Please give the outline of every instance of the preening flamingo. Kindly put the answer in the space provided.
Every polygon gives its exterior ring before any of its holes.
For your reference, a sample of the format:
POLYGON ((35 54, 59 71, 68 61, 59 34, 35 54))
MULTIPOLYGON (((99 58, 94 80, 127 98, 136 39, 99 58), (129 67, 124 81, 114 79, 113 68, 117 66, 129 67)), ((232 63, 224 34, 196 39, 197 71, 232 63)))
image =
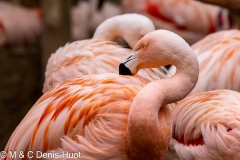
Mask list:
MULTIPOLYGON (((5 149, 6 152, 15 151, 24 151, 26 154, 30 149, 34 154, 36 151, 62 153, 62 151, 77 152, 81 152, 82 160, 93 159, 164 159, 168 147, 171 132, 170 125, 170 113, 167 104, 183 99, 192 90, 196 83, 198 78, 198 62, 196 57, 192 50, 186 41, 174 33, 166 30, 158 30, 149 33, 142 38, 136 45, 132 54, 123 60, 120 66, 120 74, 125 74, 126 70, 136 76, 126 76, 109 73, 94 75, 90 75, 66 80, 43 95, 30 110, 13 133, 5 149), (168 79, 160 79, 149 83, 147 79, 135 75, 140 68, 164 66, 167 64, 174 64, 178 69, 176 74, 172 77, 168 79)), ((5 159, 12 159, 9 156, 5 159)))
MULTIPOLYGON (((144 16, 137 14, 125 14, 110 18, 103 22, 96 30, 94 34, 93 39, 73 42, 67 44, 63 47, 61 47, 49 58, 45 74, 45 80, 43 90, 45 92, 58 84, 63 81, 67 79, 79 76, 102 73, 118 73, 118 66, 121 60, 131 52, 131 49, 123 48, 123 47, 115 43, 118 37, 122 37, 130 46, 132 49, 137 42, 143 36, 151 31, 156 30, 151 20, 144 16)), ((139 74, 152 80, 159 79, 159 75, 162 78, 166 77, 164 73, 157 68, 153 69, 146 69, 139 72, 139 74)))
POLYGON ((37 41, 39 39, 42 30, 41 23, 40 9, 28 9, 21 6, 18 6, 7 2, 1 1, 0 4, 0 46, 6 46, 4 45, 15 46, 19 46, 27 44, 31 44, 37 41))
MULTIPOLYGON (((219 89, 228 89, 233 90, 240 91, 240 59, 240 31, 235 29, 231 30, 221 31, 211 34, 207 36, 203 39, 196 43, 191 46, 193 48, 194 52, 197 56, 199 63, 200 68, 198 81, 195 87, 190 94, 198 93, 198 92, 214 90, 219 89)), ((169 74, 173 74, 175 72, 175 68, 173 67, 169 69, 169 74)))
POLYGON ((228 16, 228 11, 225 9, 219 7, 192 0, 137 0, 139 1, 133 0, 123 0, 122 5, 124 13, 139 13, 145 15, 151 19, 155 25, 156 29, 164 29, 172 31, 176 33, 182 37, 190 44, 192 44, 201 39, 208 34, 214 32, 218 30, 227 29, 231 28, 233 24, 231 20, 228 16))
POLYGON ((167 154, 166 159, 173 160, 187 160, 191 159, 198 160, 239 160, 240 158, 240 93, 236 91, 228 90, 215 90, 213 91, 203 92, 192 95, 187 97, 179 102, 174 108, 171 113, 172 131, 172 137, 170 143, 169 149, 167 154))

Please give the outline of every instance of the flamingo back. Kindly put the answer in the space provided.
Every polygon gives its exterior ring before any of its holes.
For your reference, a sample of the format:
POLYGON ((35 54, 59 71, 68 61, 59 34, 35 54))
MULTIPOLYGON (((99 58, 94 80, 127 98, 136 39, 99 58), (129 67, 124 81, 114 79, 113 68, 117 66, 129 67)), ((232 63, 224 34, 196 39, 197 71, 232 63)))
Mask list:
MULTIPOLYGON (((76 41, 75 42, 69 43, 64 46, 59 48, 54 54, 52 54, 48 61, 45 74, 45 80, 43 90, 44 93, 58 84, 63 81, 75 77, 93 74, 110 73, 114 73, 118 74, 118 67, 121 60, 131 53, 132 50, 123 47, 114 42, 95 39, 90 40, 76 41)), ((162 78, 166 78, 165 72, 165 68, 156 68, 152 69, 146 69, 140 70, 138 74, 151 80, 156 80, 162 78)))
POLYGON ((202 40, 192 45, 194 51, 198 58, 200 67, 199 79, 196 85, 191 94, 203 91, 206 91, 218 89, 229 89, 233 90, 240 91, 240 73, 239 75, 240 69, 240 31, 233 29, 234 30, 223 31, 212 34, 208 36, 202 40))
POLYGON ((228 90, 214 90, 216 91, 203 92, 192 95, 178 102, 175 107, 172 111, 172 138, 171 143, 169 149, 168 159, 210 159, 229 160, 233 159, 236 160, 240 158, 240 150, 239 145, 240 141, 240 96, 239 92, 228 90), (173 152, 176 152, 175 156, 173 156, 173 152))
POLYGON ((59 152, 63 151, 76 152, 81 152, 82 158, 85 159, 96 159, 124 159, 125 139, 125 134, 127 123, 129 108, 133 99, 140 89, 149 82, 149 81, 138 76, 119 76, 116 74, 105 74, 103 75, 89 75, 82 77, 67 80, 57 86, 43 95, 31 109, 13 133, 5 149, 6 152, 13 151, 25 151, 25 155, 29 150, 34 152, 39 151, 46 152, 50 151, 59 152))
POLYGON ((172 31, 176 33, 185 39, 188 43, 192 44, 205 36, 210 33, 216 32, 217 30, 228 29, 232 27, 232 23, 228 17, 228 11, 217 6, 202 3, 202 2, 190 0, 142 0, 138 1, 130 0, 123 0, 123 12, 135 12, 143 14, 151 18, 157 29, 166 29, 172 31))

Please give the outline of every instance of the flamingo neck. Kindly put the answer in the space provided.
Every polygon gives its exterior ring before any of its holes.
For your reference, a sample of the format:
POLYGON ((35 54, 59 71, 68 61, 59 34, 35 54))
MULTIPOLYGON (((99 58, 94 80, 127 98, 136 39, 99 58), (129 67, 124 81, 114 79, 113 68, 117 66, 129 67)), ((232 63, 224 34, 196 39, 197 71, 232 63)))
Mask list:
POLYGON ((138 40, 136 42, 135 36, 136 36, 134 32, 133 31, 136 26, 131 20, 132 19, 126 19, 126 17, 123 17, 120 16, 116 17, 108 19, 101 24, 99 25, 94 34, 93 39, 101 39, 103 40, 117 42, 118 38, 123 38, 131 48, 133 48, 138 40))
POLYGON ((155 81, 148 84, 137 94, 132 103, 129 113, 128 126, 126 134, 127 150, 128 155, 130 159, 135 159, 140 157, 140 159, 163 159, 166 154, 170 139, 171 131, 170 118, 170 114, 166 104, 172 103, 180 100, 186 97, 191 91, 194 87, 197 81, 198 77, 198 63, 195 55, 193 53, 192 56, 190 55, 183 60, 180 59, 178 64, 172 64, 176 66, 177 70, 176 74, 172 77, 155 81))
POLYGON ((123 37, 120 35, 122 35, 122 31, 120 26, 121 26, 122 19, 119 17, 114 19, 112 18, 111 18, 105 21, 101 24, 99 25, 94 34, 93 39, 101 39, 103 40, 116 42, 119 37, 123 37))

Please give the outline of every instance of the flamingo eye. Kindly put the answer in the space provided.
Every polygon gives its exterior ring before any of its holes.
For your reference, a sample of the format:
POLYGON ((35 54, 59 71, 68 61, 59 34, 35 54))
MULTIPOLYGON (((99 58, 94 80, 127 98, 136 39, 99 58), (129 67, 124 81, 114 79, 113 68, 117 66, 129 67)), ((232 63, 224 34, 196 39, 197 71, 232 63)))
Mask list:
POLYGON ((141 48, 143 49, 147 46, 144 45, 143 44, 141 48))

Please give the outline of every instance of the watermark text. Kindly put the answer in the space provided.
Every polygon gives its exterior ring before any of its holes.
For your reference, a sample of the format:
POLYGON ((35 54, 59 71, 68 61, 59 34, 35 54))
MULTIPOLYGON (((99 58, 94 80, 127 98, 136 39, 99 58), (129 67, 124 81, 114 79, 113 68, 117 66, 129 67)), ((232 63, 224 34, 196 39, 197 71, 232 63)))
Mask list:
POLYGON ((61 158, 67 158, 71 159, 71 158, 75 159, 77 158, 81 158, 81 153, 79 152, 71 152, 65 151, 57 152, 51 151, 53 152, 45 152, 45 153, 41 151, 32 152, 34 151, 29 151, 25 153, 22 151, 16 152, 18 151, 12 151, 4 152, 6 151, 1 151, 0 154, 0 158, 6 158, 6 157, 15 159, 16 158, 34 158, 41 159, 56 158, 54 159, 61 158))

